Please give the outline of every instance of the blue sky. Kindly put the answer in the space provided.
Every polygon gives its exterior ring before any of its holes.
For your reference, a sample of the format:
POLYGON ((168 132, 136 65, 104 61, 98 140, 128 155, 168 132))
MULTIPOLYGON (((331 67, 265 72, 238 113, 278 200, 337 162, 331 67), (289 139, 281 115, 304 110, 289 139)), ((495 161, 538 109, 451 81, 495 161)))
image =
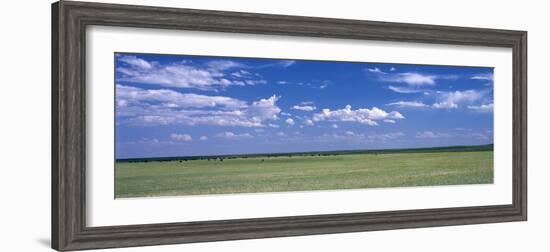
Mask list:
POLYGON ((116 158, 126 158, 310 151, 399 148, 487 144, 493 142, 493 68, 379 63, 291 60, 198 56, 115 53, 116 115, 116 158))

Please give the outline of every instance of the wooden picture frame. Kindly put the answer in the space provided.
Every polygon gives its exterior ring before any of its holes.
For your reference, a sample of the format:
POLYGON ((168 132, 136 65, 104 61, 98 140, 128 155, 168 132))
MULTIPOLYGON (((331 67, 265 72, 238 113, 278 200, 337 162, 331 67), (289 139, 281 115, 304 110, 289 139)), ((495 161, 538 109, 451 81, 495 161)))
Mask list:
POLYGON ((62 1, 52 4, 52 218, 52 248, 60 251, 214 241, 381 230, 516 221, 527 221, 527 31, 517 31, 365 21, 244 13, 168 8, 62 1), (513 52, 513 112, 513 161, 512 204, 485 206, 319 215, 173 223, 99 227, 87 227, 85 223, 86 209, 85 177, 86 173, 86 96, 85 92, 86 36, 85 28, 91 25, 170 29, 334 38, 482 46, 511 48, 513 52))

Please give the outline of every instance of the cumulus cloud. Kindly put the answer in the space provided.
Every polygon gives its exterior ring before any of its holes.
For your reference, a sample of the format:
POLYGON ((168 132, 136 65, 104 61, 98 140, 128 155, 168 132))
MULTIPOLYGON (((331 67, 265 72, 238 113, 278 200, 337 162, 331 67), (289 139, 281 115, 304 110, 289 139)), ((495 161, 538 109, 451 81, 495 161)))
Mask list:
POLYGON ((480 100, 484 97, 485 93, 486 92, 482 92, 474 90, 468 90, 464 91, 444 92, 438 92, 438 102, 434 103, 433 106, 434 108, 451 109, 458 108, 460 103, 471 103, 480 100))
POLYGON ((304 124, 308 126, 313 126, 314 124, 313 120, 309 119, 305 119, 307 120, 304 120, 304 124))
POLYGON ((206 136, 202 136, 198 139, 202 141, 208 140, 208 137, 206 136))
POLYGON ((335 129, 339 128, 340 127, 336 124, 332 124, 331 127, 335 129))
POLYGON ((429 131, 425 131, 421 132, 417 132, 416 137, 416 138, 427 139, 443 138, 447 138, 451 136, 450 135, 446 133, 440 133, 429 131))
POLYGON ((287 118, 285 121, 286 123, 290 125, 294 125, 295 123, 293 119, 291 118, 287 118))
POLYGON ((337 110, 324 109, 319 113, 314 114, 313 121, 328 121, 339 122, 337 121, 346 122, 357 122, 359 123, 373 126, 379 124, 375 121, 389 119, 391 120, 404 119, 404 116, 400 113, 396 111, 389 112, 389 113, 381 109, 374 107, 372 109, 362 108, 355 110, 352 109, 351 105, 347 105, 345 108, 337 110))
POLYGON ((226 131, 228 132, 221 133, 217 135, 218 137, 231 140, 236 140, 253 138, 253 136, 251 134, 247 133, 240 134, 236 134, 230 131, 226 131))
POLYGON ((187 93, 182 93, 171 90, 151 90, 119 85, 116 86, 116 93, 117 105, 125 105, 116 107, 116 115, 121 122, 131 123, 137 125, 162 125, 181 124, 193 126, 194 125, 206 125, 252 127, 264 127, 267 121, 276 120, 281 110, 276 103, 281 97, 275 95, 250 103, 240 100, 228 97, 220 96, 210 96, 187 93))
POLYGON ((201 65, 188 61, 183 61, 164 64, 145 60, 133 55, 119 55, 117 60, 123 63, 118 64, 116 70, 119 74, 117 77, 117 82, 129 82, 169 87, 186 88, 191 88, 203 90, 215 90, 234 85, 242 86, 247 85, 255 85, 268 83, 262 79, 258 79, 256 75, 241 69, 236 69, 246 67, 240 63, 228 60, 214 60, 201 65), (230 70, 234 72, 227 72, 230 70))
POLYGON ((171 136, 170 136, 172 140, 177 141, 192 141, 192 137, 188 134, 179 134, 173 133, 175 134, 171 134, 171 136))
POLYGON ((418 108, 429 107, 428 105, 418 101, 399 101, 397 102, 393 102, 386 105, 399 107, 403 108, 407 107, 414 108, 418 108))
POLYGON ((274 95, 266 99, 261 99, 252 103, 249 107, 247 111, 252 116, 261 120, 268 119, 278 119, 277 115, 282 111, 275 103, 282 97, 280 96, 274 95))

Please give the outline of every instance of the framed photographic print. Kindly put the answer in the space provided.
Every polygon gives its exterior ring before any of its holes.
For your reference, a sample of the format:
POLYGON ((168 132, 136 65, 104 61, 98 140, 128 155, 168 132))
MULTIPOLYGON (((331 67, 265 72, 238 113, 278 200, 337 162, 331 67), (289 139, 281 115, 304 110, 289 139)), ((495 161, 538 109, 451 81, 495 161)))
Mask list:
POLYGON ((52 247, 58 251, 273 237, 516 221, 527 220, 527 100, 526 31, 516 31, 198 10, 63 1, 52 4, 52 247))

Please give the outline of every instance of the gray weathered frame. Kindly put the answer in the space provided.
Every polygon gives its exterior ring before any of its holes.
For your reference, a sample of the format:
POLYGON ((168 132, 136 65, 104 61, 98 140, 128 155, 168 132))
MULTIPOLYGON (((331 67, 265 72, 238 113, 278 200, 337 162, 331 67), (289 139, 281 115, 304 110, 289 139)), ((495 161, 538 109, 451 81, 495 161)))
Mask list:
POLYGON ((183 9, 61 1, 52 5, 52 248, 59 250, 73 250, 199 242, 349 232, 516 221, 525 221, 527 217, 527 31, 517 31, 396 23, 260 14, 183 9), (513 176, 512 205, 505 205, 340 214, 175 223, 98 227, 86 227, 85 222, 86 117, 85 48, 85 28, 90 25, 210 31, 372 40, 468 45, 513 48, 513 176))

